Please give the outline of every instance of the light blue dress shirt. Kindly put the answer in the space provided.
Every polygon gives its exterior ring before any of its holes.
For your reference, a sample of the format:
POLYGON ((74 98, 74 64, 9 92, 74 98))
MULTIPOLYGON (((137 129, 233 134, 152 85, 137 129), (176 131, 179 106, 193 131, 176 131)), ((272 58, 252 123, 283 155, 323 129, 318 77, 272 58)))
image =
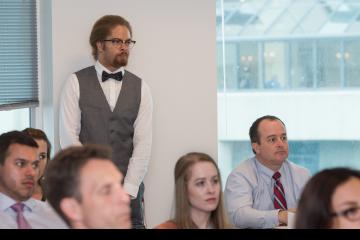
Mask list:
MULTIPOLYGON (((241 163, 237 168, 232 171, 227 180, 225 190, 225 204, 231 221, 234 226, 238 228, 273 228, 278 226, 278 210, 274 208, 273 199, 274 199, 273 192, 274 181, 272 177, 275 172, 263 165, 254 157, 241 163)), ((284 188, 286 201, 288 208, 296 208, 303 187, 310 177, 310 173, 307 169, 286 160, 280 169, 281 176, 280 180, 284 188)))
MULTIPOLYGON (((68 227, 65 222, 61 219, 51 207, 48 203, 44 202, 31 198, 26 201, 22 202, 25 204, 24 211, 24 216, 28 223, 31 225, 32 229, 67 229, 68 227)), ((13 199, 2 193, 0 193, 0 229, 18 229, 16 218, 17 213, 10 207, 17 202, 13 200, 13 199)))

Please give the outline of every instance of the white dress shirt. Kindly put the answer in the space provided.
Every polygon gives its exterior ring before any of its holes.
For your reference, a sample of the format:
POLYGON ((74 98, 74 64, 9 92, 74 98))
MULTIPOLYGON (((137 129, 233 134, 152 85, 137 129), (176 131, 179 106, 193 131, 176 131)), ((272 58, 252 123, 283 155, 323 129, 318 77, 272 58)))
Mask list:
MULTIPOLYGON (((149 87, 142 79, 141 90, 141 100, 138 114, 134 124, 134 132, 133 143, 134 147, 132 156, 129 161, 128 169, 124 181, 124 189, 132 198, 136 198, 139 187, 145 176, 148 166, 150 157, 152 141, 152 120, 153 102, 149 87)), ((63 89, 60 102, 59 117, 59 132, 61 149, 73 145, 81 145, 79 137, 81 126, 81 111, 79 105, 79 83, 76 74, 71 74, 63 89)), ((110 73, 114 73, 122 71, 123 75, 125 71, 123 67, 113 72, 111 72, 107 69, 97 60, 95 67, 98 79, 105 96, 112 112, 114 110, 122 85, 122 81, 117 81, 112 78, 102 83, 101 76, 103 71, 110 73)))
MULTIPOLYGON (((21 203, 25 205, 23 214, 25 218, 30 225, 32 229, 67 229, 68 227, 66 223, 57 214, 48 203, 44 202, 31 198, 21 203)), ((18 227, 16 218, 18 214, 10 207, 17 202, 16 201, 4 194, 0 192, 0 229, 17 229, 18 227)))
MULTIPOLYGON (((237 168, 232 171, 227 180, 225 190, 225 201, 230 219, 234 226, 238 228, 273 228, 279 225, 278 214, 279 210, 274 208, 273 200, 274 196, 273 193, 274 179, 272 179, 274 172, 262 164, 254 157, 241 163, 237 168)), ((286 159, 279 171, 281 174, 281 182, 284 188, 286 201, 288 208, 296 208, 299 199, 304 186, 310 177, 310 172, 306 169, 291 162, 286 159)))

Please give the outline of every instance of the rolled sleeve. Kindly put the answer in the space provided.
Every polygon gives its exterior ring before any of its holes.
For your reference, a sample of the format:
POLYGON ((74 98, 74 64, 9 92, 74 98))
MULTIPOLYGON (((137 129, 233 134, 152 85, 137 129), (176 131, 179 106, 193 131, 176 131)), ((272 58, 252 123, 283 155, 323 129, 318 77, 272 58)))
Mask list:
POLYGON ((125 191, 125 192, 129 194, 131 199, 135 199, 137 197, 139 186, 137 185, 135 185, 125 181, 123 186, 125 191))

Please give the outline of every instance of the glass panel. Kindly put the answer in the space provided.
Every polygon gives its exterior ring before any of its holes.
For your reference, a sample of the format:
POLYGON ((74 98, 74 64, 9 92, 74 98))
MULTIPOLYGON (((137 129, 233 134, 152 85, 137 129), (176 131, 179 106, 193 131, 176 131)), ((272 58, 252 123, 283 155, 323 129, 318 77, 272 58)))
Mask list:
POLYGON ((359 39, 345 42, 344 60, 345 62, 345 75, 346 87, 360 87, 360 54, 359 39))
POLYGON ((289 13, 285 13, 277 22, 271 29, 268 33, 269 34, 275 35, 278 34, 278 35, 289 34, 293 28, 294 28, 297 23, 296 19, 289 13))
POLYGON ((15 130, 20 130, 20 131, 28 127, 30 127, 30 108, 24 108, 22 109, 18 109, 6 111, 0 111, 0 117, 1 121, 0 128, 0 134, 10 131, 15 130))
MULTIPOLYGON (((237 36, 241 35, 248 36, 259 36, 267 34, 278 34, 290 32, 298 34, 302 34, 337 33, 358 31, 358 25, 360 8, 360 4, 358 0, 328 0, 324 1, 312 0, 301 1, 281 0, 223 0, 225 25, 225 34, 229 36, 237 36)), ((221 22, 221 1, 218 0, 216 13, 218 26, 221 22)))
POLYGON ((222 14, 221 1, 216 1, 216 33, 218 37, 221 37, 222 35, 222 14))
POLYGON ((260 83, 258 81, 258 57, 257 44, 255 43, 246 42, 242 42, 238 44, 239 50, 239 59, 240 65, 238 69, 238 89, 249 89, 258 88, 260 83))
POLYGON ((308 0, 309 1, 295 1, 293 2, 291 7, 288 10, 288 12, 299 24, 303 18, 309 13, 314 6, 315 6, 316 2, 308 0))
POLYGON ((293 32, 298 33, 303 33, 301 32, 312 34, 317 34, 318 32, 328 19, 327 14, 324 10, 324 5, 323 7, 320 3, 315 6, 315 7, 310 9, 306 16, 302 21, 299 28, 295 31, 293 32))
POLYGON ((245 35, 262 35, 267 29, 271 27, 271 26, 277 18, 283 11, 290 2, 290 0, 272 0, 264 3, 263 7, 261 8, 262 10, 257 13, 256 20, 258 21, 254 21, 253 24, 247 26, 243 32, 242 34, 245 35))
POLYGON ((352 23, 346 31, 346 32, 356 34, 354 33, 359 34, 360 32, 360 16, 358 16, 356 21, 352 23))
POLYGON ((318 80, 317 85, 319 87, 333 88, 334 87, 340 87, 340 60, 341 54, 339 41, 333 40, 322 40, 318 41, 317 48, 317 79, 318 80))
MULTIPOLYGON (((226 60, 225 64, 226 68, 226 91, 235 91, 243 89, 258 88, 258 70, 257 43, 241 42, 239 43, 226 43, 226 60)), ((223 80, 222 71, 222 64, 219 60, 222 59, 222 55, 218 59, 218 89, 224 89, 222 78, 223 80)), ((220 45, 218 45, 218 56, 222 54, 220 45)))
POLYGON ((286 43, 278 42, 270 42, 266 43, 265 42, 264 53, 265 77, 264 84, 264 88, 270 89, 274 89, 283 88, 287 87, 287 83, 286 79, 287 79, 285 66, 286 61, 287 45, 286 43))
POLYGON ((223 57, 222 44, 223 43, 219 42, 217 44, 217 86, 218 92, 223 92, 224 90, 224 77, 223 72, 224 74, 223 61, 223 57))
POLYGON ((313 75, 314 71, 313 52, 313 46, 312 41, 301 41, 299 42, 292 42, 291 45, 291 71, 290 69, 291 75, 291 88, 309 88, 313 87, 313 75))
POLYGON ((243 32, 242 35, 262 35, 267 28, 268 30, 268 28, 273 21, 275 21, 277 15, 281 13, 281 9, 267 9, 258 16, 257 17, 258 21, 251 25, 248 25, 243 32))
POLYGON ((238 86, 237 79, 238 64, 237 49, 237 44, 233 43, 226 43, 225 48, 226 48, 225 55, 226 59, 225 63, 226 79, 226 83, 225 90, 232 90, 237 89, 237 84, 238 86))

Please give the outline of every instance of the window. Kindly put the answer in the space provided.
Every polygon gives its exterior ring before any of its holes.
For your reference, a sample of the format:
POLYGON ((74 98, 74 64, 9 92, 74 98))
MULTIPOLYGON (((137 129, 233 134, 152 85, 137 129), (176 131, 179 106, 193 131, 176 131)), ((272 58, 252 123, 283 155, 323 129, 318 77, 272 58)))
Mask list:
POLYGON ((1 130, 21 129, 29 126, 30 107, 34 107, 38 106, 38 63, 37 34, 37 13, 35 0, 2 0, 0 3, 0 37, 1 35, 0 47, 0 116, 2 120, 1 130))
POLYGON ((0 133, 2 133, 14 130, 18 130, 20 131, 30 126, 30 109, 28 108, 24 108, 22 109, 17 109, 9 111, 0 111, 0 117, 1 121, 0 128, 0 133))
POLYGON ((359 58, 360 44, 360 2, 354 1, 326 0, 322 1, 312 0, 303 1, 281 0, 245 0, 241 1, 225 0, 217 0, 217 44, 218 92, 219 166, 225 181, 230 172, 242 161, 253 156, 248 134, 252 122, 264 115, 275 115, 284 121, 287 127, 290 150, 289 160, 306 167, 313 173, 327 167, 344 166, 360 168, 360 128, 358 123, 360 119, 360 111, 355 106, 360 100, 359 58))

